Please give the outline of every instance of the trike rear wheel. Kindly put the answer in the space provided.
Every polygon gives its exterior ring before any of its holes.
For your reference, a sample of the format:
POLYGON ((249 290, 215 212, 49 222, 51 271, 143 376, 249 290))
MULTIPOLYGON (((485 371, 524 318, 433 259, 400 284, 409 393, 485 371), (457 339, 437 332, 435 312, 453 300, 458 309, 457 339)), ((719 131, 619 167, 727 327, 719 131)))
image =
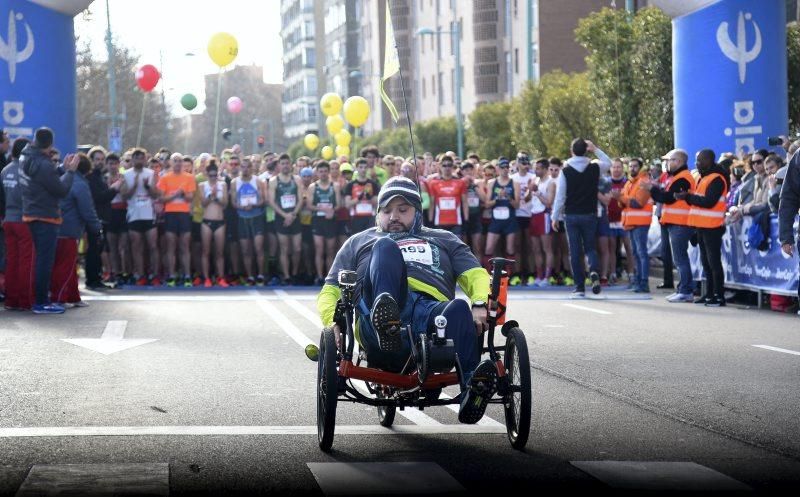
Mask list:
POLYGON ((531 373, 528 349, 524 334, 520 329, 515 327, 508 331, 504 357, 504 364, 509 384, 508 391, 503 400, 507 434, 513 448, 519 450, 523 450, 529 437, 532 405, 531 373))
POLYGON ((338 390, 337 351, 333 328, 325 328, 321 335, 318 364, 317 395, 317 414, 318 440, 320 449, 326 452, 331 449, 334 435, 336 411, 338 396, 338 390))

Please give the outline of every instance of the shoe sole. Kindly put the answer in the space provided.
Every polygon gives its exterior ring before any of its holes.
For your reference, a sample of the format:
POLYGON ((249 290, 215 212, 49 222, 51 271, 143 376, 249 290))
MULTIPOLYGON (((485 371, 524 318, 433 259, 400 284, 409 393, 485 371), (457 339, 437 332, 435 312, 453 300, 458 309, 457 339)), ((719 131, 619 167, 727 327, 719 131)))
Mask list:
POLYGON ((494 364, 487 364, 486 371, 479 370, 475 372, 473 377, 470 382, 470 390, 466 393, 468 399, 464 407, 460 410, 458 418, 461 423, 468 424, 475 424, 481 420, 485 413, 486 408, 497 390, 497 379, 496 370, 494 364), (474 397, 470 398, 472 393, 474 397))
POLYGON ((379 296, 379 301, 374 307, 371 314, 371 323, 378 334, 380 347, 383 352, 397 352, 401 350, 400 319, 400 311, 395 299, 383 299, 379 296))
POLYGON ((600 293, 601 291, 601 284, 599 278, 599 277, 596 273, 591 275, 590 274, 590 278, 592 289, 592 293, 596 295, 600 293))

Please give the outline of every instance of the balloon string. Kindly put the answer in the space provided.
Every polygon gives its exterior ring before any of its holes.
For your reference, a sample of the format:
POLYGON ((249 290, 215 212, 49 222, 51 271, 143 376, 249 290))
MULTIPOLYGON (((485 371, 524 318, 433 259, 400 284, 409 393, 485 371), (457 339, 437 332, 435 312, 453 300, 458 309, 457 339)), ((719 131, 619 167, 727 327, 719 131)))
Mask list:
POLYGON ((146 107, 146 102, 147 92, 143 92, 142 103, 142 110, 140 115, 140 119, 136 143, 136 147, 139 148, 140 146, 143 130, 144 119, 146 107))
POLYGON ((215 124, 214 128, 213 141, 213 145, 212 149, 213 153, 217 153, 217 141, 218 135, 219 117, 219 113, 221 93, 223 70, 220 66, 218 77, 218 83, 216 103, 215 124))

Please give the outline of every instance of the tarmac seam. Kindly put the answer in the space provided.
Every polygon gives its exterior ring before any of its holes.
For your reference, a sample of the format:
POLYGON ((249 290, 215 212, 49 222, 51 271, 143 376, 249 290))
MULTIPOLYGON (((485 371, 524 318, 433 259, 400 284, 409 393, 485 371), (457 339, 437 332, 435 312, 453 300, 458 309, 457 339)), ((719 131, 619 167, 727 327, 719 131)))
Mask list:
POLYGON ((693 419, 669 412, 661 408, 641 401, 634 398, 576 378, 531 361, 531 368, 593 391, 600 394, 674 421, 694 427, 761 450, 800 462, 800 454, 768 446, 739 436, 726 430, 702 423, 693 419))

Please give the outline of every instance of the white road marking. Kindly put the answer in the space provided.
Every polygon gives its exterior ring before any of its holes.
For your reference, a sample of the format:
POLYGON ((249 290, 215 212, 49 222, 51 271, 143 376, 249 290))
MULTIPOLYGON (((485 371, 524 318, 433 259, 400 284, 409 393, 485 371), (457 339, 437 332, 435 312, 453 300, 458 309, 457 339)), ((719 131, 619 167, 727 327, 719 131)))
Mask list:
POLYGON ((33 465, 15 497, 66 495, 120 495, 169 496, 169 463, 112 463, 110 464, 85 464, 33 465))
MULTIPOLYGON (((114 436, 140 436, 144 435, 163 436, 182 436, 213 435, 233 436, 254 435, 317 435, 317 425, 300 426, 177 426, 101 426, 0 428, 0 438, 47 437, 114 436)), ((388 428, 376 424, 372 425, 336 425, 335 435, 389 435, 424 434, 506 434, 505 427, 497 427, 457 424, 443 424, 432 426, 406 425, 398 425, 388 428)))
POLYGON ((596 309, 589 307, 578 305, 576 304, 564 303, 563 306, 595 313, 603 315, 611 315, 612 312, 596 309))
POLYGON ((156 341, 157 339, 124 339, 124 335, 128 322, 123 320, 117 321, 108 321, 100 339, 62 339, 62 341, 94 351, 106 355, 110 355, 127 349, 156 341))
POLYGON ((750 487, 726 475, 707 467, 693 462, 647 461, 570 461, 572 465, 614 488, 618 489, 655 491, 660 492, 669 491, 674 492, 681 491, 698 492, 721 491, 751 491, 750 487))
POLYGON ((373 495, 386 495, 397 494, 410 495, 433 494, 453 494, 465 492, 464 487, 438 464, 431 462, 383 462, 361 463, 306 463, 312 473, 323 493, 328 496, 373 495))
POLYGON ((299 303, 295 296, 290 294, 285 291, 280 289, 277 289, 273 292, 279 297, 281 301, 286 303, 290 307, 313 324, 317 329, 321 331, 323 327, 323 325, 318 315, 303 305, 299 303))
POLYGON ((751 345, 754 347, 785 353, 793 355, 800 355, 800 352, 782 348, 774 347, 766 345, 751 345))
POLYGON ((279 328, 303 348, 310 344, 314 344, 314 342, 297 328, 293 323, 270 302, 265 300, 256 300, 257 304, 265 313, 269 317, 277 324, 279 328))

